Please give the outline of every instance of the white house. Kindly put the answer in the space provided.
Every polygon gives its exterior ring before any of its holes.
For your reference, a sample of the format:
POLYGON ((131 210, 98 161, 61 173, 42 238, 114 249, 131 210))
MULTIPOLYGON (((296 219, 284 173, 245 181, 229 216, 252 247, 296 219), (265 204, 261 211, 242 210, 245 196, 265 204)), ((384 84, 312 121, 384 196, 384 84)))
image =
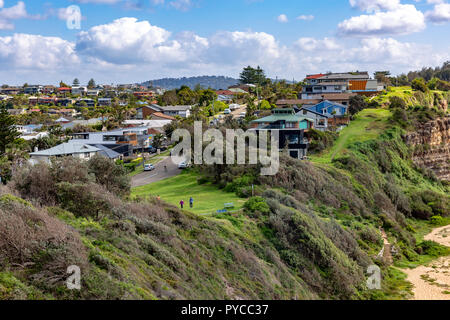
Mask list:
POLYGON ((85 95, 87 92, 87 88, 82 86, 75 86, 77 87, 72 87, 71 92, 74 95, 85 95))

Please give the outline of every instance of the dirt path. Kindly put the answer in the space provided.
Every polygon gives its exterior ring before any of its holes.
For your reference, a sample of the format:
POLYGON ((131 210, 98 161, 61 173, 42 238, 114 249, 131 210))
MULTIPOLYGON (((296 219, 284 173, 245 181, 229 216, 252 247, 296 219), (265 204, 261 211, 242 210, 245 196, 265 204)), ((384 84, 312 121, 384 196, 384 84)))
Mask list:
MULTIPOLYGON (((403 270, 408 276, 407 280, 411 282, 414 286, 413 292, 414 296, 413 300, 450 300, 450 256, 446 256, 432 262, 427 265, 416 268, 403 270)), ((450 246, 450 226, 445 226, 434 230, 423 239, 430 240, 446 246, 450 246)))

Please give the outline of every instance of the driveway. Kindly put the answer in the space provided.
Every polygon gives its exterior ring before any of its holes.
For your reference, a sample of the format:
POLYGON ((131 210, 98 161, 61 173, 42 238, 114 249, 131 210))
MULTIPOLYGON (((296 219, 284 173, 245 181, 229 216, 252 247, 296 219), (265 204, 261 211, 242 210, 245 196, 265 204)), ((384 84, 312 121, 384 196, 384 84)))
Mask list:
POLYGON ((181 171, 177 165, 173 164, 171 158, 167 157, 155 165, 155 170, 141 173, 133 177, 132 176, 131 187, 137 187, 146 185, 162 180, 178 175, 181 171), (167 167, 167 173, 164 168, 165 164, 167 167))

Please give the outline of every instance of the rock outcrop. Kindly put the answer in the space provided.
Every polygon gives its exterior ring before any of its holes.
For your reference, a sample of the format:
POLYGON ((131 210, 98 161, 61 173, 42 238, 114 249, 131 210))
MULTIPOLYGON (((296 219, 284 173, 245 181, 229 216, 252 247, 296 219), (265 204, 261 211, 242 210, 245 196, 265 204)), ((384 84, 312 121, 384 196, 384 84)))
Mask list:
POLYGON ((417 165, 431 169, 439 179, 443 180, 450 181, 450 117, 445 117, 428 122, 421 126, 414 133, 409 133, 406 137, 406 143, 414 147, 413 162, 417 165))

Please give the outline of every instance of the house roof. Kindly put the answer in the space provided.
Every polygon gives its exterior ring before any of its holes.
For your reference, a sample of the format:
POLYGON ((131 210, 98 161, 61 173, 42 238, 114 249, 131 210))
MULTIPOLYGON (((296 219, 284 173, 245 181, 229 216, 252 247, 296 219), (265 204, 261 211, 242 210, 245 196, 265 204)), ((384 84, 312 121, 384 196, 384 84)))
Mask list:
POLYGON ((175 118, 171 116, 166 115, 160 112, 156 112, 151 115, 153 116, 169 120, 175 120, 175 118))
POLYGON ((110 159, 115 159, 120 157, 121 155, 121 154, 103 145, 99 144, 94 144, 96 145, 89 145, 91 146, 99 149, 100 151, 97 153, 104 156, 110 159))
POLYGON ((351 97, 357 95, 354 93, 325 93, 320 96, 322 96, 324 100, 347 100, 351 97))
POLYGON ((325 76, 325 74, 316 74, 312 75, 307 75, 306 79, 315 79, 319 78, 323 76, 325 76))
POLYGON ((301 110, 305 110, 312 113, 325 118, 328 118, 328 116, 310 109, 312 107, 302 107, 298 113, 296 114, 298 115, 303 111, 301 110))
POLYGON ((192 107, 191 105, 187 105, 183 106, 179 105, 181 106, 169 106, 159 107, 163 110, 161 111, 186 111, 192 109, 192 107))
POLYGON ((254 123, 261 123, 281 121, 292 122, 300 122, 305 120, 310 122, 314 122, 312 119, 305 117, 298 116, 294 114, 273 114, 269 116, 259 119, 252 121, 254 123))
POLYGON ((58 119, 54 122, 69 122, 71 121, 63 117, 62 117, 58 119))
POLYGON ((76 154, 90 152, 88 153, 101 151, 99 150, 101 149, 85 144, 71 141, 64 143, 49 149, 36 152, 30 153, 31 156, 58 156, 76 154))
POLYGON ((318 103, 322 100, 318 99, 281 99, 283 100, 278 100, 276 103, 276 105, 296 105, 311 104, 313 105, 318 103))

